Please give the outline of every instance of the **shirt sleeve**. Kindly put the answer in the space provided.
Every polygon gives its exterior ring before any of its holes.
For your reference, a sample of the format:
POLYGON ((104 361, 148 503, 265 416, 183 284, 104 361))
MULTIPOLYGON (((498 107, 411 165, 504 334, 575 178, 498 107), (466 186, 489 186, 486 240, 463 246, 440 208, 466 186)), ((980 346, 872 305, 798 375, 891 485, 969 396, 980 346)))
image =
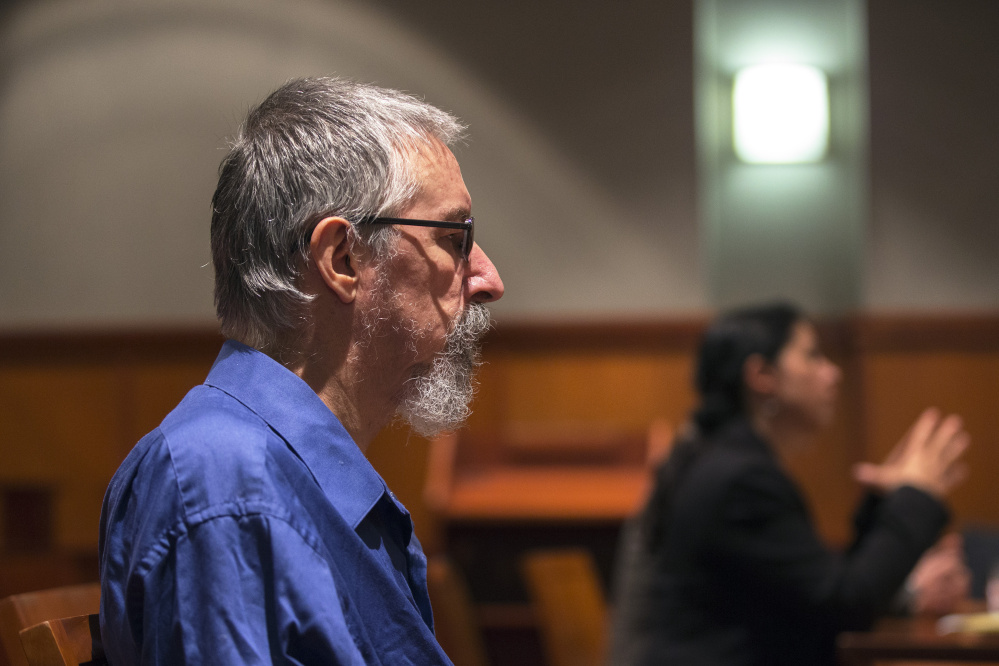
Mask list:
MULTIPOLYGON (((308 538, 282 519, 262 513, 242 515, 225 515, 199 522, 177 538, 134 585, 141 585, 140 608, 132 608, 132 616, 143 618, 141 664, 366 664, 350 632, 364 629, 353 625, 338 594, 333 571, 308 538)), ((130 603, 137 598, 130 589, 130 603)))
POLYGON ((792 484, 775 469, 758 469, 734 481, 722 506, 720 527, 711 541, 710 552, 731 585, 737 585, 793 618, 801 614, 833 631, 866 627, 883 611, 923 551, 931 545, 946 522, 948 513, 938 501, 914 488, 904 487, 886 496, 872 512, 865 531, 847 554, 830 551, 816 534, 802 499, 792 484))

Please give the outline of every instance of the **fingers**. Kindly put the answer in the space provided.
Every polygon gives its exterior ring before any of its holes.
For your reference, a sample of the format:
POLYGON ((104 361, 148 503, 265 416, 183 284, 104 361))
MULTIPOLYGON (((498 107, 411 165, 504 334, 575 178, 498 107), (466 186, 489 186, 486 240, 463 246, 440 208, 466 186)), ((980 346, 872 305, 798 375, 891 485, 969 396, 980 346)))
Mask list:
POLYGON ((910 585, 913 591, 916 610, 926 612, 950 612, 955 605, 967 596, 969 588, 969 573, 963 557, 962 541, 959 535, 953 533, 947 535, 923 555, 910 576, 910 585))
POLYGON ((928 442, 935 431, 941 415, 936 408, 928 408, 920 415, 890 452, 882 465, 887 468, 903 468, 914 458, 922 456, 928 442))
POLYGON ((911 485, 938 497, 944 496, 967 477, 968 467, 961 459, 970 444, 970 437, 965 430, 962 419, 956 415, 943 416, 938 409, 930 408, 922 413, 882 465, 863 463, 856 465, 853 470, 854 478, 863 485, 881 492, 891 491, 902 485, 911 485))
MULTIPOLYGON (((935 442, 939 459, 942 464, 950 464, 960 458, 964 453, 970 444, 970 437, 967 432, 963 430, 963 424, 958 417, 957 421, 956 430, 940 435, 939 442, 935 442)), ((942 425, 940 430, 945 429, 942 425)))
POLYGON ((937 425, 928 438, 927 444, 933 448, 937 449, 941 449, 958 436, 963 430, 963 422, 960 416, 953 414, 943 419, 938 421, 937 425))
POLYGON ((883 463, 887 465, 896 464, 905 456, 917 441, 921 443, 932 429, 933 425, 939 418, 939 411, 934 408, 927 408, 907 430, 899 441, 892 449, 883 463))
POLYGON ((864 486, 877 491, 885 491, 890 489, 891 485, 885 470, 885 466, 877 465, 870 463, 859 463, 853 467, 853 476, 856 481, 864 486))
POLYGON ((954 488, 958 486, 966 480, 969 473, 969 469, 967 464, 963 462, 957 462, 949 467, 941 476, 941 486, 944 494, 948 493, 954 488))
POLYGON ((951 415, 941 421, 927 442, 927 452, 939 470, 939 481, 942 493, 947 493, 962 482, 968 476, 968 466, 960 460, 970 444, 970 437, 963 427, 963 420, 958 415, 951 415))
POLYGON ((965 430, 962 419, 956 415, 943 416, 938 409, 931 408, 924 411, 914 423, 902 441, 903 447, 899 456, 884 467, 891 467, 895 487, 909 484, 941 498, 967 477, 967 466, 960 460, 969 446, 970 438, 965 430))
POLYGON ((883 465, 892 465, 897 463, 905 454, 909 446, 912 429, 911 427, 904 437, 893 447, 884 461, 883 465))
POLYGON ((939 411, 931 408, 923 412, 913 427, 909 440, 914 447, 920 449, 943 465, 949 464, 961 456, 971 440, 963 428, 963 421, 959 415, 952 414, 942 419, 939 411))
POLYGON ((931 438, 938 429, 940 418, 940 411, 934 408, 930 408, 923 411, 911 428, 907 437, 903 440, 912 447, 918 449, 922 449, 926 447, 931 438))

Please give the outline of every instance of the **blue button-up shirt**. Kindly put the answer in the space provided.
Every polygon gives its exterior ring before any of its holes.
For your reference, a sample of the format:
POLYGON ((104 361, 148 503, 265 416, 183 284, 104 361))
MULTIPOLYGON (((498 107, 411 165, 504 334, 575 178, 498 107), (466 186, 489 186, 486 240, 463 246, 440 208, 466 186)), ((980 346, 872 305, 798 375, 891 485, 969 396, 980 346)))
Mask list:
POLYGON ((204 385, 194 388, 160 426, 137 444, 113 477, 103 503, 100 543, 102 637, 111 664, 450 664, 435 639, 426 582, 426 559, 413 532, 411 519, 329 409, 301 379, 264 354, 232 341, 225 344, 204 385))

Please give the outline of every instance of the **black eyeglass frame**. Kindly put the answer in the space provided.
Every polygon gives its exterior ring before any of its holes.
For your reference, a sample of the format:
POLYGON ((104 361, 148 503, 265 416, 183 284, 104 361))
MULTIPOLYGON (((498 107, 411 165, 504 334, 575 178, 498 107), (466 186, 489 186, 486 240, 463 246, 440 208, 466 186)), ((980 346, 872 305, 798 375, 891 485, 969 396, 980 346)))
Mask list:
POLYGON ((464 231, 461 248, 461 252, 465 262, 469 261, 474 242, 474 217, 470 216, 461 222, 450 222, 388 217, 365 218, 359 221, 359 225, 372 224, 392 224, 435 228, 454 229, 459 229, 464 231))

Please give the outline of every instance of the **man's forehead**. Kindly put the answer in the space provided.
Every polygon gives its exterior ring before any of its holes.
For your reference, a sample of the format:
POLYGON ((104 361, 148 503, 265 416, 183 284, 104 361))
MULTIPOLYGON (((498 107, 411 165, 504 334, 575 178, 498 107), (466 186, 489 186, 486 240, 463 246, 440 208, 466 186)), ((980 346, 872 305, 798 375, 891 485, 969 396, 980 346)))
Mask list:
POLYGON ((457 162, 452 152, 445 144, 435 137, 427 136, 419 139, 411 139, 399 146, 400 151, 408 162, 424 168, 443 162, 457 162))
POLYGON ((449 175, 453 172, 460 175, 460 168, 456 158, 449 148, 445 146, 438 141, 434 141, 411 153, 410 161, 416 171, 425 177, 439 177, 443 175, 449 175))
POLYGON ((457 160, 449 148, 435 138, 407 150, 407 157, 410 161, 410 167, 418 185, 416 200, 422 199, 424 204, 431 204, 433 208, 433 218, 445 221, 461 221, 471 216, 471 200, 463 181, 457 160))

